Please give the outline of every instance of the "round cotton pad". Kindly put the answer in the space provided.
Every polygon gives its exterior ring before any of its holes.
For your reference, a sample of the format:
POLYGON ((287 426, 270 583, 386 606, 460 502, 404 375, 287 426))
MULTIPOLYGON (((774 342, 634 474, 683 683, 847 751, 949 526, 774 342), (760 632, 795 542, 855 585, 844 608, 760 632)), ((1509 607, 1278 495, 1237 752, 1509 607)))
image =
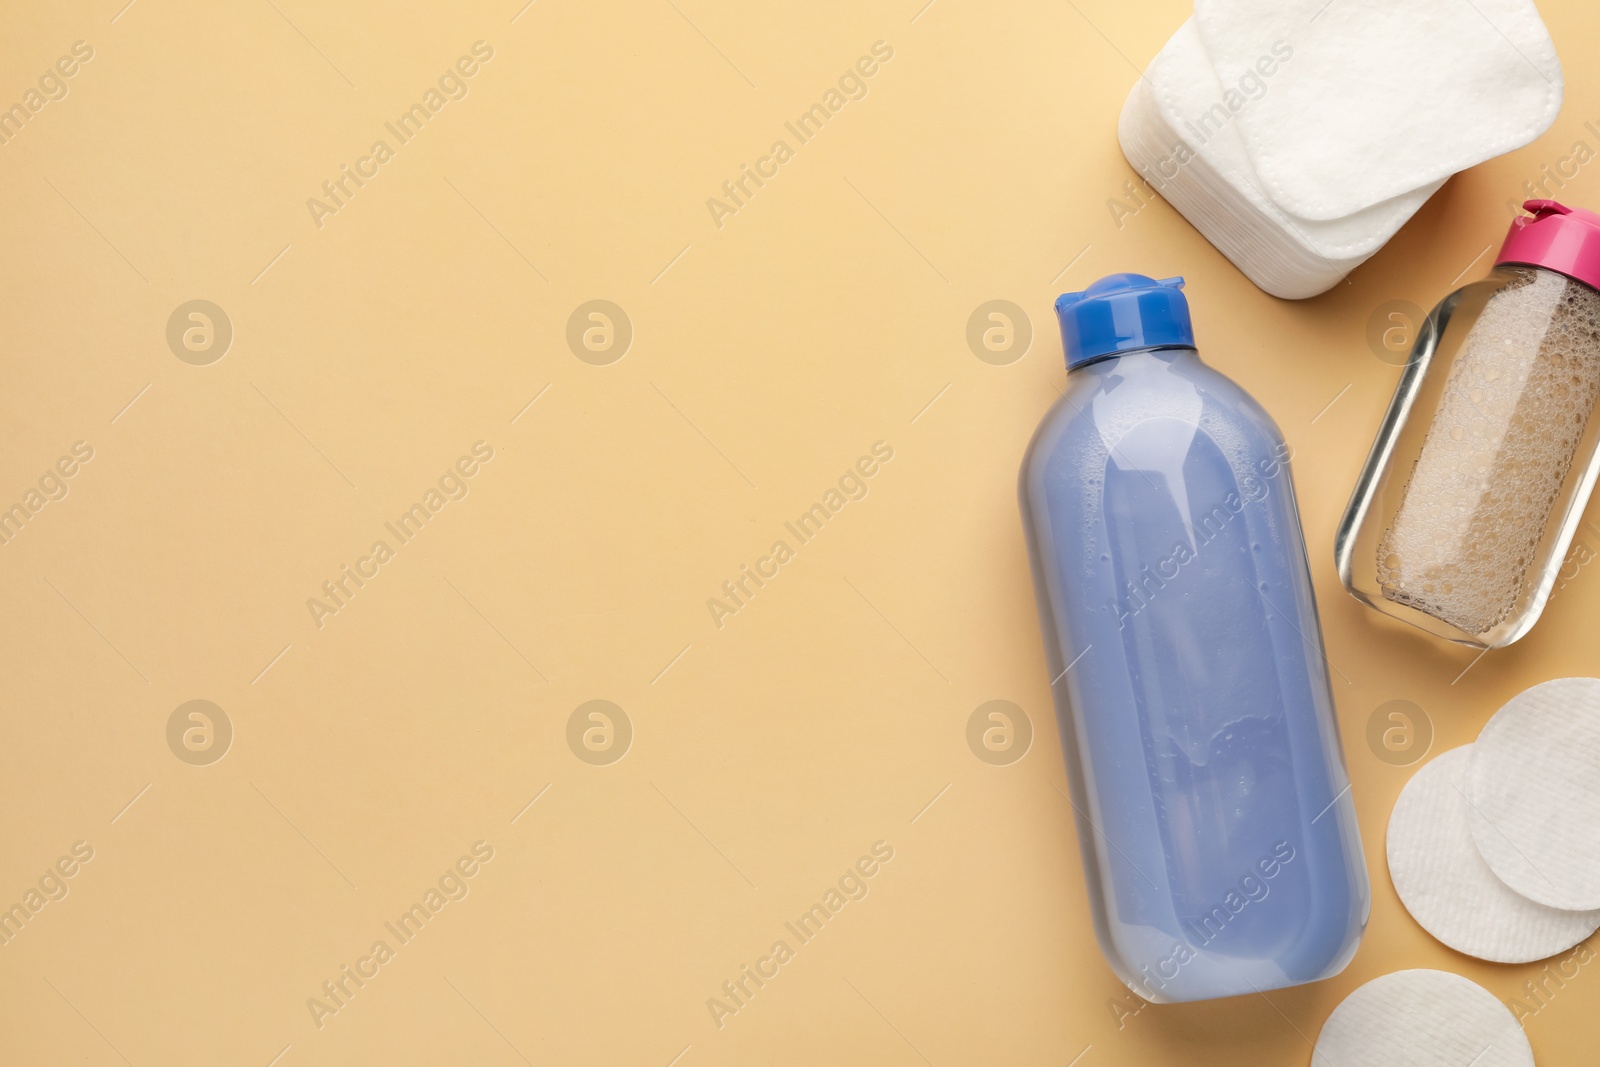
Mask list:
POLYGON ((1423 766, 1404 788, 1394 807, 1387 833, 1387 855, 1392 882, 1405 907, 1421 926, 1442 943, 1465 954, 1493 962, 1520 963, 1542 959, 1575 945, 1600 926, 1600 912, 1563 911, 1538 904, 1519 895, 1495 876, 1474 845, 1465 789, 1474 746, 1466 745, 1444 753, 1423 766))
POLYGON ((1471 830, 1478 849, 1496 875, 1511 888, 1540 904, 1569 909, 1600 909, 1600 678, 1564 678, 1542 683, 1517 695, 1489 720, 1476 743, 1465 789, 1471 805, 1471 830))
POLYGON ((1311 1067, 1533 1067, 1534 1060, 1528 1040, 1510 1011, 1491 993, 1465 978, 1444 971, 1417 969, 1386 974, 1359 987, 1336 1008, 1318 1035, 1311 1067))

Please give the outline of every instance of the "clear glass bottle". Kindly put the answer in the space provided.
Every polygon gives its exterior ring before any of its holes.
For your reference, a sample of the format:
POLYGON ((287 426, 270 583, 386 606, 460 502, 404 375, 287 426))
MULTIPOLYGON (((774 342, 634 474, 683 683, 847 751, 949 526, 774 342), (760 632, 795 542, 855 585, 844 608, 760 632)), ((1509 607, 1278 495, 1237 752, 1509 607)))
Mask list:
POLYGON ((1196 351, 1181 279, 1111 275, 1057 302, 1069 369, 1065 394, 1041 423, 1023 462, 1019 491, 1094 924, 1103 953, 1123 982, 1148 1001, 1174 1002, 1240 995, 1330 977, 1349 963, 1368 918, 1370 891, 1338 733, 1285 440, 1268 414, 1236 384, 1201 361, 1196 351))
POLYGON ((1353 595, 1375 609, 1447 639, 1480 648, 1504 647, 1522 637, 1536 622, 1550 594, 1600 469, 1600 264, 1600 215, 1540 199, 1524 204, 1533 215, 1516 218, 1491 274, 1446 296, 1424 322, 1337 534, 1336 557, 1341 580, 1353 595))

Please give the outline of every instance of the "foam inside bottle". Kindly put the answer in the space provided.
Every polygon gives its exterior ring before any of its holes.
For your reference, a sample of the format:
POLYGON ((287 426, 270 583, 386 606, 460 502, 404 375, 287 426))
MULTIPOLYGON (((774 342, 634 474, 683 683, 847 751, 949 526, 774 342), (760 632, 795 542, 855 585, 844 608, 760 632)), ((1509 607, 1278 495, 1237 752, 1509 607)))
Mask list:
POLYGON ((1515 280, 1494 295, 1470 328, 1448 376, 1439 405, 1391 523, 1377 545, 1377 574, 1383 596, 1434 616, 1468 634, 1484 634, 1513 614, 1535 572, 1536 553, 1600 392, 1600 293, 1554 272, 1518 266, 1515 280))

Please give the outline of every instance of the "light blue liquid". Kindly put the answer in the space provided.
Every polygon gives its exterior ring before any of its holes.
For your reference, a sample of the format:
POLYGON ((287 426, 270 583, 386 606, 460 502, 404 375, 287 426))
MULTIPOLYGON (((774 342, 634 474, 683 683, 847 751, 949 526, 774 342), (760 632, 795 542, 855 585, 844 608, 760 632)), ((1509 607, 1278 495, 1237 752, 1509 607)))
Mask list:
POLYGON ((1108 357, 1070 370, 1066 395, 1041 424, 1025 457, 1019 486, 1093 916, 1102 949, 1119 977, 1144 998, 1162 1003, 1238 995, 1327 978, 1341 971, 1355 953, 1370 910, 1370 891, 1333 710, 1329 677, 1283 438, 1266 412, 1234 383, 1204 365, 1192 348, 1160 348, 1108 357))

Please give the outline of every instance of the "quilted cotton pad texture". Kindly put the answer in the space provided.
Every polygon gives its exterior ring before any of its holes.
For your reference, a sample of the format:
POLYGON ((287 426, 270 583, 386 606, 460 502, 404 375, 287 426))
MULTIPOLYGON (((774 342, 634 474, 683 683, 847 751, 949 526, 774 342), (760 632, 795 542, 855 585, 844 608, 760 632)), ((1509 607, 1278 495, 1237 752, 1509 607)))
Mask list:
POLYGON ((1479 854, 1473 840, 1465 789, 1473 746, 1467 745, 1443 753, 1422 767, 1407 784, 1396 803, 1389 823, 1386 846, 1391 879, 1402 902, 1416 921, 1435 938, 1459 952, 1492 962, 1521 963, 1542 959, 1576 945, 1600 926, 1600 911, 1567 911, 1547 907, 1526 899, 1499 880, 1479 854))
POLYGON ((1119 120, 1119 139, 1124 155, 1166 201, 1258 287, 1271 295, 1286 299, 1300 299, 1316 295, 1334 286, 1365 257, 1325 256, 1311 250, 1289 233, 1244 221, 1254 209, 1240 194, 1228 191, 1226 180, 1214 172, 1206 160, 1198 156, 1180 168, 1171 164, 1179 138, 1162 122, 1146 80, 1135 82, 1119 120))
POLYGON ((1473 839, 1484 859, 1502 881, 1525 897, 1554 908, 1600 909, 1600 678, 1566 678, 1541 683, 1515 696, 1488 721, 1475 746, 1467 781, 1473 839))
POLYGON ((1443 971, 1419 969, 1395 972, 1370 981, 1351 993, 1333 1012, 1318 1035, 1311 1067, 1532 1067, 1534 1060, 1529 1042, 1513 1015, 1493 994, 1465 978, 1443 971))
POLYGON ((1532 0, 1231 0, 1196 0, 1196 22, 1221 82, 1226 85, 1259 76, 1256 64, 1286 45, 1293 54, 1270 79, 1263 94, 1238 116, 1240 133, 1268 194, 1288 212, 1310 219, 1338 219, 1529 143, 1553 123, 1564 97, 1560 61, 1532 0))
POLYGON ((1317 221, 1295 218, 1282 211, 1264 192, 1236 129, 1236 110, 1251 106, 1247 96, 1222 90, 1192 19, 1181 26, 1152 63, 1146 77, 1134 83, 1118 123, 1119 142, 1128 161, 1176 209, 1261 289, 1285 299, 1301 299, 1326 291, 1379 249, 1443 183, 1435 182, 1342 219, 1317 221))
MULTIPOLYGON (((1241 118, 1262 99, 1240 92, 1233 82, 1225 92, 1193 19, 1182 24, 1148 69, 1147 78, 1165 125, 1190 145, 1226 184, 1226 191, 1240 200, 1239 222, 1246 227, 1285 231, 1314 253, 1330 257, 1364 257, 1381 248, 1443 182, 1421 183, 1382 203, 1375 203, 1345 217, 1323 220, 1295 217, 1268 199, 1238 131, 1241 118)), ((1272 79, 1261 79, 1269 88, 1272 79)))

